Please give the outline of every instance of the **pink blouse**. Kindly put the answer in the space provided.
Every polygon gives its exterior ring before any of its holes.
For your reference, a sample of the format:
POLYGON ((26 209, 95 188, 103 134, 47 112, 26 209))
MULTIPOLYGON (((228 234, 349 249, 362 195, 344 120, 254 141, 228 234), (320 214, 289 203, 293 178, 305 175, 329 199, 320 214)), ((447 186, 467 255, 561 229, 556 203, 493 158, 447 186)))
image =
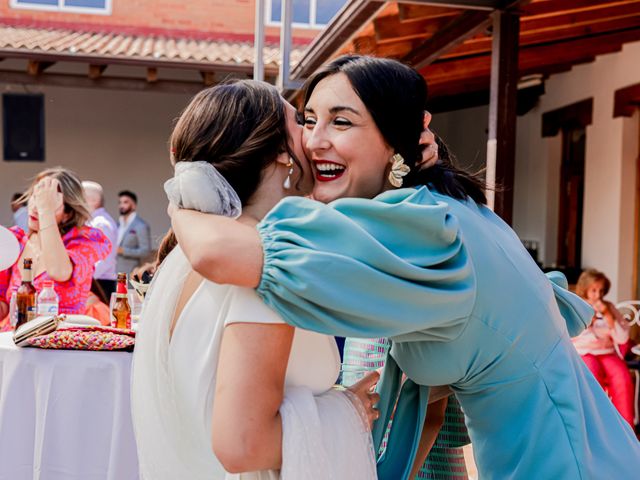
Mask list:
MULTIPOLYGON (((100 230, 86 226, 73 228, 63 236, 62 240, 73 266, 72 274, 68 281, 60 282, 52 280, 45 270, 33 280, 33 284, 38 292, 42 289, 44 281, 53 281, 54 288, 59 298, 59 312, 70 314, 83 314, 90 289, 96 262, 103 259, 108 255, 112 248, 111 242, 100 230)), ((0 301, 10 302, 12 291, 22 283, 21 269, 18 261, 10 268, 0 272, 0 301)), ((21 254, 28 240, 28 235, 17 226, 10 229, 19 241, 21 254)))

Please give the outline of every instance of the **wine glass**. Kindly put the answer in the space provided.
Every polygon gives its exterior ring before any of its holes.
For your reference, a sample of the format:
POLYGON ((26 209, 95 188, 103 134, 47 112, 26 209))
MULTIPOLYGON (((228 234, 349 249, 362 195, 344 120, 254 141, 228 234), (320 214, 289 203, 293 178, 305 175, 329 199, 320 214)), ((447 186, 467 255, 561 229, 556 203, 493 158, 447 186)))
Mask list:
POLYGON ((366 376, 370 372, 374 369, 372 369, 357 365, 343 363, 341 366, 336 384, 346 388, 352 386, 366 376))

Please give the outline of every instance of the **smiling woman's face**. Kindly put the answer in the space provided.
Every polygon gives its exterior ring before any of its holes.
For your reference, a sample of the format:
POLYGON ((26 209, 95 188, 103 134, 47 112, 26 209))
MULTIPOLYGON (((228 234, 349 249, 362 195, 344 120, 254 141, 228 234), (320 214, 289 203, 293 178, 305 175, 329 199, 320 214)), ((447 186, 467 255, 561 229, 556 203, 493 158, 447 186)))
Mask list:
POLYGON ((326 203, 339 198, 348 197, 372 198, 390 187, 387 178, 390 167, 389 161, 394 152, 386 143, 369 112, 352 87, 346 75, 341 72, 324 78, 317 84, 305 106, 303 138, 308 157, 312 164, 316 181, 313 191, 313 198, 326 203))

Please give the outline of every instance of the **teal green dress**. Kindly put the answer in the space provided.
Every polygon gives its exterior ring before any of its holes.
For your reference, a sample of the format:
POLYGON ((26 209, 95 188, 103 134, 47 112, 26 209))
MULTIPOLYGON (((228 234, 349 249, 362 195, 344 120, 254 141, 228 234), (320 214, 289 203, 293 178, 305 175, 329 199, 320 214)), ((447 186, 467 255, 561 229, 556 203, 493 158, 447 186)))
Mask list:
MULTIPOLYGON (((464 421, 464 416, 454 395, 449 397, 446 409, 444 422, 427 458, 418 473, 415 479, 442 480, 468 480, 464 453, 461 447, 470 442, 464 421)), ((383 369, 391 342, 384 338, 376 339, 365 339, 349 338, 345 341, 343 368, 347 369, 342 375, 348 375, 348 368, 371 370, 383 369)), ((381 451, 386 448, 386 436, 381 445, 381 451)))
POLYGON ((592 311, 582 300, 551 282, 534 263, 513 231, 490 210, 471 201, 458 201, 423 188, 389 191, 372 200, 342 199, 327 205, 301 198, 283 199, 259 225, 266 260, 257 293, 291 325, 331 335, 367 338, 389 337, 392 344, 379 385, 381 417, 374 429, 374 441, 379 447, 394 407, 396 412, 386 448, 378 463, 379 479, 399 479, 408 477, 426 413, 429 386, 450 385, 463 410, 481 479, 565 479, 636 478, 640 469, 640 444, 581 360, 570 341, 590 320, 592 311), (401 384, 402 371, 410 379, 401 384))

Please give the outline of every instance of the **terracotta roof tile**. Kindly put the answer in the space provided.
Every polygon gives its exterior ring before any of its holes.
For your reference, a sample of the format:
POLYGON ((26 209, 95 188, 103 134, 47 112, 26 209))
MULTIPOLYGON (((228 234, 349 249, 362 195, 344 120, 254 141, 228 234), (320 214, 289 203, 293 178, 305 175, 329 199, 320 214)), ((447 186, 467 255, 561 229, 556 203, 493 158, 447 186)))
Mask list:
MULTIPOLYGON (((214 40, 198 40, 187 38, 174 38, 168 37, 85 32, 61 29, 48 29, 10 26, 0 24, 0 55, 4 51, 51 54, 60 54, 84 56, 94 56, 96 60, 114 58, 140 59, 146 61, 164 61, 207 64, 214 63, 226 63, 234 66, 243 65, 253 65, 254 50, 252 42, 245 42, 214 40)), ((279 61, 279 48, 273 45, 265 45, 265 66, 277 68, 279 61)), ((292 63, 296 63, 302 54, 302 49, 292 49, 292 63)))

